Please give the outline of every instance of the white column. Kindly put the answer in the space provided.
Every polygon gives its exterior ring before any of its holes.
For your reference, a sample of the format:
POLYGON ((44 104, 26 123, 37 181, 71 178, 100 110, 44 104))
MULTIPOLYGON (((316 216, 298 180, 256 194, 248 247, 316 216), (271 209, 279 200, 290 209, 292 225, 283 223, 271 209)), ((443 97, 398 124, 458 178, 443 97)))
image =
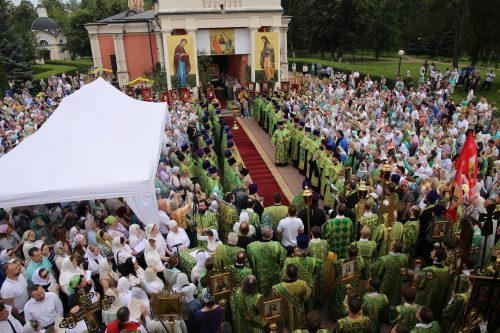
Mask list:
POLYGON ((91 34, 93 35, 89 35, 90 39, 91 48, 92 52, 93 60, 94 67, 102 67, 102 58, 100 50, 99 38, 97 34, 91 34))
POLYGON ((278 70, 278 75, 277 80, 276 87, 280 87, 281 77, 281 38, 281 34, 280 27, 272 27, 271 30, 273 32, 278 32, 278 37, 279 55, 278 53, 279 62, 277 70, 278 70))
POLYGON ((123 34, 113 34, 113 38, 117 65, 117 70, 119 85, 122 86, 129 81, 129 76, 127 67, 125 50, 123 40, 123 34))
POLYGON ((251 81, 254 82, 256 81, 255 74, 256 65, 255 58, 256 49, 255 40, 255 34, 258 30, 259 29, 255 27, 251 27, 249 28, 250 32, 251 52, 250 56, 251 76, 251 81))
MULTIPOLYGON (((196 73, 195 71, 196 79, 196 87, 200 86, 199 85, 199 77, 198 58, 197 46, 196 33, 197 29, 195 28, 190 28, 192 29, 187 29, 188 36, 189 35, 191 35, 193 40, 194 58, 194 63, 196 67, 196 73)), ((191 67, 193 67, 192 64, 191 67)))
POLYGON ((281 53, 282 57, 281 56, 280 63, 283 77, 284 76, 289 77, 288 68, 287 44, 287 32, 288 28, 286 27, 282 27, 281 30, 281 35, 282 39, 281 48, 282 49, 281 53))
POLYGON ((162 30, 161 35, 162 33, 162 40, 164 57, 165 69, 167 77, 167 82, 168 90, 172 89, 171 77, 170 68, 169 53, 167 40, 167 36, 171 35, 172 30, 162 30))
POLYGON ((158 57, 160 64, 161 68, 164 68, 165 66, 165 62, 163 45, 163 41, 161 32, 156 32, 155 34, 156 38, 156 42, 158 57))

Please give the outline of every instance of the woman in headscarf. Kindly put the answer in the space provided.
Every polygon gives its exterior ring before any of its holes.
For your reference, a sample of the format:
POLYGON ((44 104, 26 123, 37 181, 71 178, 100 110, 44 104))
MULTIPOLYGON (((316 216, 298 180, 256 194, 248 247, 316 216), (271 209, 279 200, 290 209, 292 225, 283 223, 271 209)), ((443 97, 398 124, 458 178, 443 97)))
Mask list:
POLYGON ((104 220, 104 221, 108 226, 107 231, 112 238, 113 236, 113 238, 117 236, 125 238, 127 238, 129 234, 128 230, 123 226, 115 216, 111 215, 104 220))
POLYGON ((157 272, 152 269, 153 268, 147 267, 144 273, 144 277, 143 284, 148 294, 151 294, 160 292, 164 287, 165 286, 162 280, 158 277, 157 272))
POLYGON ((70 256, 71 254, 71 247, 69 241, 65 240, 63 241, 59 241, 55 244, 54 249, 55 257, 54 261, 57 268, 59 272, 61 271, 63 259, 70 256))
POLYGON ((130 320, 130 311, 128 307, 124 306, 117 310, 116 315, 116 319, 109 323, 106 328, 106 332, 110 333, 133 332, 137 332, 140 328, 141 325, 135 321, 130 320))
POLYGON ((194 284, 198 284, 200 279, 200 276, 203 271, 205 271, 205 264, 207 257, 206 252, 201 250, 196 253, 196 264, 191 271, 191 280, 194 284))
POLYGON ((24 242, 23 247, 23 251, 24 259, 28 260, 29 258, 29 253, 28 255, 29 250, 35 246, 36 236, 35 232, 32 230, 28 230, 23 233, 22 241, 24 242))
POLYGON ((99 246, 100 251, 103 256, 108 257, 113 255, 112 248, 112 243, 110 235, 104 230, 103 229, 99 229, 96 233, 96 237, 98 248, 99 246))
POLYGON ((157 273, 162 272, 164 268, 162 260, 167 260, 167 258, 165 257, 161 257, 156 248, 156 243, 155 239, 148 239, 148 241, 146 244, 144 256, 145 256, 145 261, 148 267, 149 268, 150 268, 157 273))
POLYGON ((202 308, 202 305, 199 299, 195 297, 197 290, 195 286, 191 283, 192 284, 186 284, 181 287, 180 293, 184 295, 184 298, 181 298, 181 302, 182 306, 185 310, 185 314, 189 317, 186 319, 185 317, 185 322, 188 332, 192 333, 200 332, 196 322, 196 312, 202 308))
POLYGON ((50 245, 54 244, 54 239, 51 233, 45 224, 49 222, 49 221, 48 217, 44 215, 38 215, 31 221, 30 225, 30 229, 34 231, 36 235, 36 239, 43 239, 46 244, 50 245))
MULTIPOLYGON (((106 310, 102 309, 102 317, 103 321, 106 325, 116 319, 117 312, 120 307, 128 305, 122 303, 120 296, 119 289, 116 287, 118 279, 114 280, 111 276, 111 274, 117 274, 112 271, 107 258, 104 258, 99 261, 100 267, 100 280, 103 290, 104 295, 114 297, 114 300, 109 309, 106 310)), ((127 279, 124 280, 128 283, 127 279)), ((123 282, 122 285, 123 288, 123 282)))
POLYGON ((100 260, 104 259, 104 258, 101 254, 98 247, 95 245, 91 244, 86 248, 85 257, 87 260, 88 264, 88 268, 92 273, 93 276, 98 276, 99 274, 99 264, 100 260))
POLYGON ((73 276, 78 275, 84 275, 84 270, 78 266, 77 257, 72 255, 65 258, 62 263, 61 272, 59 278, 59 283, 63 292, 68 295, 69 289, 69 284, 73 276))
POLYGON ((201 232, 198 233, 197 239, 201 241, 206 241, 207 243, 207 248, 209 252, 215 252, 217 245, 222 244, 218 237, 218 232, 214 229, 210 229, 206 232, 206 236, 201 236, 201 232))
POLYGON ((134 253, 126 243, 125 238, 121 237, 115 237, 113 238, 112 247, 113 254, 115 261, 115 265, 119 266, 124 263, 127 259, 131 257, 134 253))
POLYGON ((167 236, 167 248, 170 254, 177 252, 177 247, 174 247, 174 245, 181 244, 178 248, 179 251, 189 248, 190 242, 189 238, 186 232, 183 228, 179 228, 177 222, 173 220, 170 220, 169 223, 170 232, 167 236))
POLYGON ((41 285, 43 289, 47 292, 49 291, 52 292, 59 293, 59 286, 56 281, 45 268, 39 268, 33 272, 31 279, 31 280, 35 286, 35 284, 41 285))
POLYGON ((48 259, 53 266, 55 265, 55 254, 49 247, 46 243, 40 240, 35 242, 35 246, 41 250, 42 254, 42 256, 48 259))
POLYGON ((129 280, 125 277, 121 277, 118 281, 117 288, 119 295, 119 299, 121 303, 125 306, 128 306, 132 297, 132 294, 130 288, 130 284, 129 280))
POLYGON ((159 231, 159 227, 155 224, 149 223, 151 224, 146 225, 145 231, 147 240, 148 239, 154 239, 156 242, 156 249, 161 257, 165 257, 167 253, 167 245, 165 240, 159 231))
POLYGON ((97 200, 91 200, 89 201, 90 207, 94 215, 98 217, 97 218, 101 220, 105 218, 107 216, 107 212, 106 207, 103 202, 99 199, 95 199, 97 200))
POLYGON ((194 291, 196 288, 196 286, 192 283, 189 282, 188 277, 185 273, 180 273, 177 277, 177 279, 174 285, 172 285, 172 290, 176 292, 180 292, 181 291, 183 287, 188 286, 194 291))
POLYGON ((15 253, 14 253, 12 248, 10 249, 4 249, 0 254, 0 262, 2 265, 7 262, 13 259, 15 259, 15 253))
POLYGON ((85 236, 81 234, 78 234, 74 237, 73 254, 77 254, 82 258, 85 256, 87 244, 87 240, 85 236))
POLYGON ((132 224, 129 229, 129 246, 133 249, 135 249, 139 244, 145 240, 146 240, 145 233, 141 230, 139 225, 137 224, 132 224))

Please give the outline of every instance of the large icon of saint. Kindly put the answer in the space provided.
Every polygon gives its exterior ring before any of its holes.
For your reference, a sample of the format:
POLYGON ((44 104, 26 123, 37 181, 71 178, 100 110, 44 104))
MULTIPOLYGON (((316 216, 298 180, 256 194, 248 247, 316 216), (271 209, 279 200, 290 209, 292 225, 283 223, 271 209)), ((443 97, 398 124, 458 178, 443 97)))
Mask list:
POLYGON ((261 39, 264 44, 263 48, 261 52, 260 61, 260 67, 264 70, 266 81, 270 81, 274 79, 275 71, 275 65, 274 60, 275 58, 274 49, 268 38, 264 35, 261 39))
POLYGON ((176 46, 174 53, 174 70, 177 77, 178 87, 183 87, 187 86, 187 77, 190 72, 191 68, 189 55, 187 53, 184 47, 187 43, 187 39, 181 39, 181 40, 178 46, 176 46))

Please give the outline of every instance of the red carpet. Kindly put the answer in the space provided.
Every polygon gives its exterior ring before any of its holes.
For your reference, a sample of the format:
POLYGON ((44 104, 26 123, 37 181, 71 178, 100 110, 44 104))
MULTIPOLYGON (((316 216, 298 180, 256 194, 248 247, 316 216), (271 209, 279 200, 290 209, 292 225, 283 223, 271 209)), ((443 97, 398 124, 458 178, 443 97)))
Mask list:
MULTIPOLYGON (((250 139, 244 130, 241 128, 237 130, 231 129, 234 136, 233 139, 236 145, 246 167, 249 171, 251 177, 254 183, 258 184, 258 192, 260 196, 264 197, 264 205, 265 207, 273 204, 272 195, 277 192, 280 192, 282 197, 282 204, 288 206, 289 202, 267 166, 250 139)), ((233 117, 225 117, 226 123, 231 127, 233 123, 233 117)))

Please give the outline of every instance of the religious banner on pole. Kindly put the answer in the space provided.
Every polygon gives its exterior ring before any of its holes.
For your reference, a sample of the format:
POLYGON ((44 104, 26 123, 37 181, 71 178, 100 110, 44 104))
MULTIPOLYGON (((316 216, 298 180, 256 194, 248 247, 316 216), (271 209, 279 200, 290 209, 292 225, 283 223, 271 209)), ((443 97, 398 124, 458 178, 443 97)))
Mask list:
POLYGON ((275 82, 278 80, 279 62, 279 32, 257 32, 255 35, 255 62, 256 66, 255 73, 257 81, 268 81, 275 82))
POLYGON ((171 78, 172 85, 176 87, 196 86, 196 79, 197 65, 195 59, 195 54, 193 38, 191 35, 167 35, 167 41, 169 57, 169 71, 171 78))
POLYGON ((472 130, 467 136, 465 143, 459 156, 455 163, 456 172, 450 195, 451 195, 450 205, 447 212, 447 217, 455 223, 457 219, 457 207, 464 202, 464 191, 470 199, 472 192, 477 182, 478 167, 477 148, 472 130))
POLYGON ((210 47, 211 55, 230 55, 235 54, 235 36, 234 29, 209 29, 210 39, 210 47))

